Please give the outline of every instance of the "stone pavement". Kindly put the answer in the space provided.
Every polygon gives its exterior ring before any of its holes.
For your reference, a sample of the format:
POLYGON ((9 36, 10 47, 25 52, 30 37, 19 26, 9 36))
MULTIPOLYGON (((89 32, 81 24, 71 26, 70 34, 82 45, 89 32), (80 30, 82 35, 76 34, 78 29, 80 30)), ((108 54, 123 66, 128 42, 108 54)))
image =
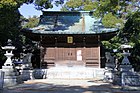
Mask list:
POLYGON ((2 90, 1 91, 0 93, 140 93, 140 91, 128 91, 120 90, 122 89, 118 86, 114 86, 111 84, 107 83, 103 83, 102 80, 70 80, 54 79, 42 79, 38 80, 33 80, 27 81, 22 84, 21 84, 14 86, 10 87, 6 87, 2 90))

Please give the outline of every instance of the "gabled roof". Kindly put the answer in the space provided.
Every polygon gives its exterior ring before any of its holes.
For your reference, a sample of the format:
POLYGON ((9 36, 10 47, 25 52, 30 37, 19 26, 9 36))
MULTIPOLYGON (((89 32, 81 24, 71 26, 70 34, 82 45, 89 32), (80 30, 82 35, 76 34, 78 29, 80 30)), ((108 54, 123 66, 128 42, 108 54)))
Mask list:
POLYGON ((93 16, 93 12, 88 11, 72 12, 53 11, 44 11, 40 18, 40 21, 37 27, 33 28, 30 28, 27 30, 32 32, 30 33, 39 34, 95 34, 111 32, 118 30, 115 28, 105 28, 102 24, 100 20, 101 19, 98 19, 93 16))

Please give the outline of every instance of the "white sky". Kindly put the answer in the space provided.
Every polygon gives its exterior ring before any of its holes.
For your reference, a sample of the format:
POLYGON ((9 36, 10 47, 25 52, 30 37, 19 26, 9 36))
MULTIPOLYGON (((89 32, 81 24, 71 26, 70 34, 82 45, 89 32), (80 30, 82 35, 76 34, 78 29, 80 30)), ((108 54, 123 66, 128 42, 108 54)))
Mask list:
MULTIPOLYGON (((39 17, 41 14, 42 16, 42 12, 38 10, 36 10, 34 5, 32 4, 23 4, 19 9, 21 15, 22 15, 26 18, 27 18, 31 17, 35 15, 39 17)), ((47 9, 46 11, 60 11, 60 7, 58 7, 54 5, 55 6, 51 9, 47 9)))

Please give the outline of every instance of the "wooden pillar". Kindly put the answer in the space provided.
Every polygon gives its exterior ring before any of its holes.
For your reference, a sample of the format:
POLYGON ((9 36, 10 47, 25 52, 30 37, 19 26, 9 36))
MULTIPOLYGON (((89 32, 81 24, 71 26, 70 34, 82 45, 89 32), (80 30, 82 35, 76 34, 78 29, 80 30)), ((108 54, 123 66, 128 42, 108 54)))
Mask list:
POLYGON ((55 49, 54 47, 55 51, 54 49, 55 53, 55 60, 54 60, 56 64, 57 60, 57 57, 56 59, 57 55, 57 45, 58 47, 57 42, 57 37, 55 37, 55 49))
POLYGON ((98 35, 98 50, 99 54, 98 52, 99 56, 98 54, 99 60, 99 68, 101 68, 101 64, 100 57, 100 51, 101 53, 100 48, 100 35, 98 35))
POLYGON ((57 37, 55 37, 55 47, 57 47, 57 37))
POLYGON ((83 43, 84 49, 86 46, 85 39, 87 38, 83 37, 83 43))

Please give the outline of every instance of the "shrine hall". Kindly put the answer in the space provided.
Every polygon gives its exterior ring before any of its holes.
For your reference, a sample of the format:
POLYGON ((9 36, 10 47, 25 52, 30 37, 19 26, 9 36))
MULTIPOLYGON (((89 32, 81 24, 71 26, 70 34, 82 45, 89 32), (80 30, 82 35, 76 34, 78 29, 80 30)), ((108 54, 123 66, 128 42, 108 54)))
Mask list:
POLYGON ((108 40, 112 38, 112 37, 116 35, 117 29, 115 28, 106 28, 102 25, 101 20, 100 18, 97 18, 93 16, 93 12, 87 11, 72 12, 52 11, 43 11, 43 13, 40 17, 40 21, 37 27, 24 29, 23 31, 27 37, 34 41, 39 42, 40 52, 40 61, 39 63, 41 68, 44 68, 49 69, 55 67, 84 67, 97 68, 101 68, 104 61, 103 62, 101 58, 105 51, 102 51, 102 46, 101 41, 108 40))

